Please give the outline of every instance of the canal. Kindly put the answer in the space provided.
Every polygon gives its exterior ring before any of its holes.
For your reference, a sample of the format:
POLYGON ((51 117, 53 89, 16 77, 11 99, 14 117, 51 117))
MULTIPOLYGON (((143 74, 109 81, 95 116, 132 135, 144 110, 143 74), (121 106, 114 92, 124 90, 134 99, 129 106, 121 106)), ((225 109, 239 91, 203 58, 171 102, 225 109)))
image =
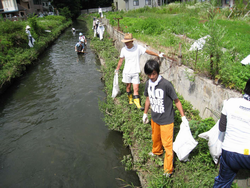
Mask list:
POLYGON ((83 22, 74 22, 72 27, 76 28, 76 34, 74 37, 70 27, 49 47, 27 71, 22 77, 15 81, 12 86, 0 97, 0 188, 7 188, 111 188, 123 187, 127 184, 140 186, 139 178, 134 171, 125 171, 121 161, 123 156, 130 153, 129 149, 123 146, 122 137, 121 133, 110 131, 107 127, 102 119, 103 115, 100 111, 98 105, 99 100, 105 100, 104 83, 101 82, 100 63, 95 54, 89 47, 90 41, 88 41, 87 49, 85 55, 77 55, 73 48, 77 42, 79 32, 86 33, 86 28, 83 22))

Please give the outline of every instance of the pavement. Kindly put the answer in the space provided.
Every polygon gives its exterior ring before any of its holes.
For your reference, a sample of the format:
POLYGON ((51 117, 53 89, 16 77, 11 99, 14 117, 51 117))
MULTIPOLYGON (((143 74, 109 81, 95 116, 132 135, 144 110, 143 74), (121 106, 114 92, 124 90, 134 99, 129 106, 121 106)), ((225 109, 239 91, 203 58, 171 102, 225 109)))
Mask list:
POLYGON ((240 188, 250 188, 250 170, 240 170, 237 174, 234 181, 240 188))

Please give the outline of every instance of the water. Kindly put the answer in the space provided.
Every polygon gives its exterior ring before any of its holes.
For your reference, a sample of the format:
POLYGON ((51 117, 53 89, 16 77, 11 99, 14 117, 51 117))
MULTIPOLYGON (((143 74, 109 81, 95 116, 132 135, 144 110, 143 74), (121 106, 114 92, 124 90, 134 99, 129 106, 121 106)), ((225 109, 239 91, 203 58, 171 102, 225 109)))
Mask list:
POLYGON ((99 110, 98 104, 98 100, 104 100, 105 96, 103 89, 104 86, 100 79, 102 75, 98 70, 101 67, 95 55, 88 46, 87 51, 85 55, 77 55, 74 50, 74 46, 78 39, 79 32, 85 33, 86 30, 83 22, 75 22, 72 27, 76 28, 77 33, 73 37, 70 27, 42 54, 32 67, 1 96, 0 103, 0 187, 3 188, 48 188, 52 187, 87 188, 103 188, 122 187, 124 183, 116 178, 119 178, 130 184, 139 186, 140 182, 135 172, 130 171, 126 172, 120 161, 124 155, 129 154, 129 150, 123 147, 122 136, 119 132, 109 131, 102 119, 104 117, 99 110))

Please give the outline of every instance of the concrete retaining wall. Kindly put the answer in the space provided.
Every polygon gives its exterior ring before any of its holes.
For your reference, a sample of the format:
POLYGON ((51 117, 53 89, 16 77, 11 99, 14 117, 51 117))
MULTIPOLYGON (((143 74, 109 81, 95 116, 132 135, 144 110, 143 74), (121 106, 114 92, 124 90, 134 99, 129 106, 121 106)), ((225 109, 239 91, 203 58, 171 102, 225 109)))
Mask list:
MULTIPOLYGON (((224 100, 234 97, 242 97, 241 93, 228 89, 223 88, 221 85, 215 85, 212 80, 202 77, 193 74, 193 70, 183 65, 178 66, 176 62, 172 63, 171 60, 163 60, 161 64, 160 73, 162 76, 172 82, 177 92, 183 96, 185 100, 189 101, 193 105, 194 109, 200 110, 200 116, 203 118, 212 117, 217 120, 216 114, 220 115, 224 100), (195 79, 188 79, 188 75, 195 79)), ((115 29, 110 25, 108 20, 102 18, 102 22, 106 25, 106 30, 113 39, 116 47, 119 52, 124 45, 121 41, 124 37, 123 33, 115 29)), ((144 74, 143 69, 145 62, 149 59, 154 57, 146 54, 141 56, 140 60, 140 64, 143 75, 144 74)), ((141 45, 148 49, 158 53, 158 51, 149 47, 144 43, 143 43, 138 40, 134 42, 141 45)))

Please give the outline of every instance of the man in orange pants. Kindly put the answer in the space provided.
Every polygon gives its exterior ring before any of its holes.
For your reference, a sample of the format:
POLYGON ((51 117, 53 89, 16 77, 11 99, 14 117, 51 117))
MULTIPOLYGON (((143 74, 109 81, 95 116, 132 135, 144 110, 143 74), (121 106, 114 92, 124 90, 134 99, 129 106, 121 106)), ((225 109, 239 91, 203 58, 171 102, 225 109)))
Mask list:
POLYGON ((153 146, 152 150, 149 154, 153 156, 163 154, 163 146, 165 150, 164 167, 164 176, 169 177, 173 172, 173 139, 174 121, 174 117, 173 100, 181 115, 183 123, 188 124, 186 117, 184 116, 184 112, 180 101, 177 97, 175 90, 172 84, 167 80, 162 77, 159 73, 160 71, 158 62, 154 60, 148 60, 144 67, 144 71, 149 79, 146 83, 144 94, 146 98, 144 113, 143 118, 143 124, 148 122, 147 113, 151 104, 151 118, 152 134, 153 146))

